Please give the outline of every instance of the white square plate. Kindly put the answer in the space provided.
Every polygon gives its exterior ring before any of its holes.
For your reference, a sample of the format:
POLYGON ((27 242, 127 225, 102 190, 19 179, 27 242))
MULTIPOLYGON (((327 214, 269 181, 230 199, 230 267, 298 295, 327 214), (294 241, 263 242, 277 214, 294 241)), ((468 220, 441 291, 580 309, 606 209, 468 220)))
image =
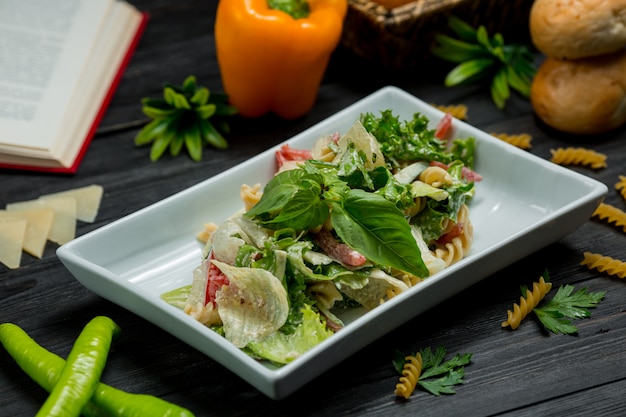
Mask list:
MULTIPOLYGON (((74 276, 88 289, 144 318, 214 359, 271 398, 283 398, 372 341, 442 301, 504 267, 572 232, 589 219, 596 207, 608 190, 604 184, 521 150, 455 119, 452 135, 459 138, 473 136, 477 139, 476 170, 484 179, 477 183, 475 197, 469 205, 475 235, 472 250, 466 258, 371 311, 353 310, 343 317, 346 327, 290 364, 276 368, 252 359, 220 336, 160 299, 161 293, 191 283, 193 268, 200 263, 201 246, 194 237, 206 222, 219 223, 243 207, 239 195, 240 185, 267 182, 275 172, 275 147, 225 172, 128 216, 73 240, 58 249, 58 257, 74 276)), ((444 113, 396 87, 385 87, 287 141, 293 148, 310 148, 318 137, 330 133, 345 132, 364 111, 378 115, 381 110, 390 109, 403 120, 418 112, 428 116, 434 126, 444 113)))

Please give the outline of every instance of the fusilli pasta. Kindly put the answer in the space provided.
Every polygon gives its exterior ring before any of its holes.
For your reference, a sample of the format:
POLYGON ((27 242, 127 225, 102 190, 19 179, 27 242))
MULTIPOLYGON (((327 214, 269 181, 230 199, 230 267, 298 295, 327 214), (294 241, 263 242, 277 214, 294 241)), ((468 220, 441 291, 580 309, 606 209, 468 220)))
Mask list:
POLYGON ((248 184, 243 184, 240 189, 240 197, 244 204, 245 210, 248 211, 261 199, 262 195, 261 185, 258 183, 250 187, 248 184))
POLYGON ((588 166, 593 169, 607 168, 606 155, 597 152, 593 150, 580 147, 576 148, 572 147, 568 147, 564 148, 551 149, 552 156, 551 161, 554 163, 561 165, 579 165, 588 166))
POLYGON ((419 213, 427 206, 428 198, 426 197, 418 197, 414 199, 415 204, 405 210, 405 215, 410 218, 415 216, 419 213))
POLYGON ((399 378, 399 382, 396 384, 395 395, 407 399, 410 397, 416 386, 420 376, 423 364, 421 355, 418 351, 414 356, 407 356, 402 372, 402 376, 399 378))
POLYGON ((613 224, 617 227, 621 227, 624 232, 626 232, 626 213, 618 208, 606 203, 600 203, 592 215, 592 217, 596 217, 602 220, 606 220, 609 224, 613 224))
POLYGON ((332 162, 336 156, 336 155, 329 145, 334 142, 335 144, 339 137, 336 133, 331 135, 327 135, 323 137, 316 141, 316 142, 311 150, 311 157, 316 160, 327 162, 332 162))
POLYGON ((204 306, 200 303, 194 304, 188 304, 184 308, 184 312, 199 322, 208 326, 216 324, 221 324, 222 322, 217 309, 212 302, 204 306))
MULTIPOLYGON (((410 288, 416 285, 424 279, 418 277, 406 274, 402 277, 402 281, 405 283, 408 288, 410 288)), ((391 288, 386 290, 386 299, 384 298, 380 300, 380 304, 381 304, 403 292, 403 290, 399 288, 391 288)))
POLYGON ((551 283, 545 281, 542 276, 539 281, 534 283, 532 291, 528 290, 526 293, 526 297, 520 297, 520 304, 514 303, 513 307, 513 311, 509 310, 507 312, 507 320, 501 323, 503 328, 509 326, 514 330, 518 327, 523 319, 532 311, 551 289, 552 285, 551 283))
POLYGON ((337 289, 333 282, 329 281, 319 281, 307 287, 307 293, 314 298, 321 307, 325 309, 330 309, 334 306, 335 302, 340 302, 343 298, 341 294, 337 289))
POLYGON ((444 168, 437 166, 429 166, 422 171, 418 177, 419 180, 436 188, 440 188, 444 185, 449 185, 453 183, 452 177, 444 168))
POLYGON ((202 242, 207 243, 212 233, 216 230, 218 226, 214 223, 210 222, 212 223, 208 223, 204 224, 204 229, 196 235, 196 238, 202 242))
POLYGON ((530 149, 531 147, 532 136, 526 133, 518 134, 496 133, 491 133, 491 135, 500 139, 512 145, 522 149, 530 149))
POLYGON ((466 105, 462 104, 440 105, 434 104, 430 104, 434 107, 445 113, 449 113, 455 118, 461 120, 467 120, 467 115, 468 109, 466 105))
POLYGON ((580 264, 585 266, 589 269, 596 269, 601 272, 605 272, 612 276, 616 276, 620 278, 626 278, 626 262, 612 258, 608 256, 604 256, 596 253, 584 252, 583 254, 584 258, 580 264))
POLYGON ((622 197, 626 202, 626 176, 620 175, 619 180, 615 185, 616 190, 620 191, 622 197))
POLYGON ((435 248, 434 253, 436 257, 441 259, 449 266, 459 261, 465 257, 469 251, 473 242, 473 226, 470 221, 468 208, 465 204, 460 207, 457 217, 457 222, 462 228, 462 233, 455 237, 449 242, 442 244, 435 248))

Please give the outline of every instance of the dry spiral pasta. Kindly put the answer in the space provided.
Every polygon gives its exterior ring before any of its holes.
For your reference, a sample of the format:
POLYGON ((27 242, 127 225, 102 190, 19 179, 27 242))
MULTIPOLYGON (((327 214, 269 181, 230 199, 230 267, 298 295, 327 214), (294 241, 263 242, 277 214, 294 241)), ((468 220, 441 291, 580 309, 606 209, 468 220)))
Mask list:
POLYGON ((496 133, 491 133, 491 135, 500 139, 512 145, 522 149, 530 149, 531 147, 532 136, 526 133, 518 134, 496 133))
POLYGON ((596 152, 596 151, 580 147, 576 148, 572 147, 563 148, 551 149, 552 156, 551 161, 554 163, 561 165, 579 165, 588 166, 594 169, 605 168, 607 167, 606 159, 606 155, 596 152))
POLYGON ((520 297, 520 304, 514 303, 513 307, 513 311, 509 310, 507 312, 507 320, 501 323, 502 327, 510 326, 514 330, 519 326, 521 322, 537 305, 545 296, 550 291, 552 284, 545 281, 542 276, 539 281, 534 283, 532 291, 528 290, 526 293, 526 297, 520 297))
POLYGON ((626 202, 626 176, 620 175, 619 180, 615 185, 616 190, 620 191, 622 197, 626 202))
POLYGON ((613 224, 617 227, 621 227, 624 232, 626 232, 626 213, 618 208, 606 203, 600 203, 592 215, 592 217, 596 217, 600 219, 600 220, 604 220, 611 224, 613 224))
POLYGON ((438 109, 444 113, 449 113, 455 118, 461 120, 467 120, 467 115, 468 109, 466 105, 462 104, 439 105, 435 104, 430 104, 434 107, 438 109))
POLYGON ((604 256, 600 254, 588 252, 583 253, 584 258, 580 264, 585 266, 589 269, 596 269, 601 272, 605 272, 612 276, 616 276, 620 278, 626 278, 626 262, 621 261, 608 256, 604 256))
POLYGON ((469 209, 464 203, 459 210, 457 221, 464 228, 461 234, 453 238, 450 242, 440 245, 434 249, 434 255, 444 261, 447 267, 459 261, 465 257, 469 251, 473 242, 473 226, 471 223, 469 216, 469 209))
POLYGON ((399 382, 396 384, 395 395, 407 399, 410 397, 416 386, 422 370, 422 364, 423 364, 421 355, 418 351, 414 356, 410 355, 405 357, 406 362, 403 367, 402 375, 399 379, 399 382))

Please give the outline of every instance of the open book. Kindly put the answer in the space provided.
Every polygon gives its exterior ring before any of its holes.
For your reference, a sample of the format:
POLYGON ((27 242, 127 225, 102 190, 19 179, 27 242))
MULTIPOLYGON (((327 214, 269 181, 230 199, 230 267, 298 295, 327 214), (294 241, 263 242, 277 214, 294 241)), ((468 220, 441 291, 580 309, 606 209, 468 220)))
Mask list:
POLYGON ((147 15, 122 0, 1 0, 0 5, 0 167, 66 173, 75 173, 82 159, 145 26, 147 15))

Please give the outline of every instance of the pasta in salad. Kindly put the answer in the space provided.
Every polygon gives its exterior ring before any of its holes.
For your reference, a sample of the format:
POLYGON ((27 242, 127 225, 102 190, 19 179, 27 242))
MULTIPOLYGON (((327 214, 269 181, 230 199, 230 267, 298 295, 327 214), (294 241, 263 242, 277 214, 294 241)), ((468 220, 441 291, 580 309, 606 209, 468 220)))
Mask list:
POLYGON ((273 178, 262 188, 258 185, 242 185, 241 197, 245 207, 217 226, 209 224, 201 234, 206 242, 202 260, 194 271, 191 285, 163 294, 164 300, 180 307, 193 318, 210 327, 250 355, 279 365, 290 362, 345 326, 337 313, 339 309, 358 306, 371 309, 433 275, 467 255, 473 238, 468 206, 474 194, 474 184, 482 178, 473 170, 475 138, 448 139, 452 118, 447 114, 434 129, 429 129, 427 117, 416 112, 411 120, 401 121, 388 109, 377 115, 365 112, 344 134, 332 133, 318 139, 312 149, 300 150, 284 144, 276 153, 278 168, 273 178))

